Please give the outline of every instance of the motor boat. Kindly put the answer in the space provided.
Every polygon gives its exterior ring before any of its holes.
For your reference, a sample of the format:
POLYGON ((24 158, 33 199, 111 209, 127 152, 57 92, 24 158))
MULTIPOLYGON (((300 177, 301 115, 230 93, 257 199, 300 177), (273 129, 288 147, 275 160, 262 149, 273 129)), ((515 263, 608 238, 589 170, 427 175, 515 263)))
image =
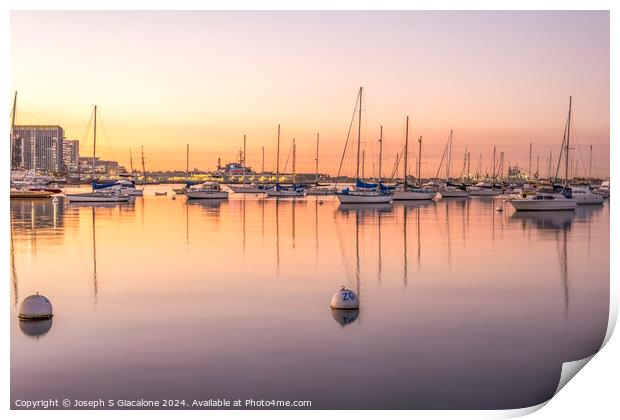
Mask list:
POLYGON ((604 200, 604 196, 594 193, 589 186, 571 186, 572 194, 572 198, 576 201, 577 205, 603 204, 604 200))
POLYGON ((518 211, 541 211, 564 210, 575 210, 577 203, 573 197, 571 188, 559 186, 556 186, 552 189, 545 188, 539 189, 536 193, 526 195, 523 197, 510 200, 511 205, 518 211))
POLYGON ((479 182, 473 186, 466 187, 469 192, 471 196, 496 196, 502 194, 502 189, 495 185, 485 182, 479 182))
POLYGON ((602 196, 604 198, 609 198, 610 196, 610 181, 603 181, 599 187, 594 190, 595 193, 602 196))
POLYGON ((211 182, 204 182, 204 183, 188 188, 185 194, 188 199, 227 199, 229 194, 228 191, 223 191, 219 183, 211 182))
POLYGON ((24 199, 45 198, 51 198, 53 192, 42 190, 34 190, 28 189, 14 188, 10 190, 10 199, 24 199))

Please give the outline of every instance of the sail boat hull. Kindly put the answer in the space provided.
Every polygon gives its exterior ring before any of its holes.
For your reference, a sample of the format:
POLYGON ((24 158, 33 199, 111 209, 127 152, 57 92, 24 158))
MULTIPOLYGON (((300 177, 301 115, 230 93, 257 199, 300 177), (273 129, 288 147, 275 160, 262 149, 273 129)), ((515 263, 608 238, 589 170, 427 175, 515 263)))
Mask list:
POLYGON ((455 197, 467 197, 471 194, 469 192, 465 190, 451 189, 439 189, 438 192, 441 196, 442 197, 446 198, 455 197))
POLYGON ((514 199, 509 201, 516 211, 540 211, 563 210, 575 210, 577 204, 575 200, 569 199, 543 200, 523 199, 514 199))
POLYGON ((224 191, 187 191, 185 194, 188 199, 228 199, 228 192, 224 191))
POLYGON ((69 202, 128 202, 130 198, 128 194, 112 194, 90 193, 85 193, 83 194, 66 194, 65 199, 69 202))
POLYGON ((393 193, 393 200, 430 200, 434 198, 437 192, 431 191, 426 191, 404 190, 395 190, 393 193))
POLYGON ((242 184, 227 184, 227 187, 235 193, 249 193, 254 194, 263 193, 266 191, 254 185, 242 184))
POLYGON ((363 204, 373 203, 375 204, 390 203, 394 200, 391 194, 360 194, 350 193, 346 194, 338 193, 337 196, 341 204, 363 204))
POLYGON ((305 191, 282 190, 281 190, 269 190, 265 192, 268 197, 301 197, 306 195, 305 191))

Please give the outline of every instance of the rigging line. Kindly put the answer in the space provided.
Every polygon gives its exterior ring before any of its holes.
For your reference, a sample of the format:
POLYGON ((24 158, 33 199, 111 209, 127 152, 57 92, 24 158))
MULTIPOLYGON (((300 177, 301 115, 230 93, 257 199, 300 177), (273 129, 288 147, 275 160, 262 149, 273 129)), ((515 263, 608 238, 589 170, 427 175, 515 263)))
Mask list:
POLYGON ((581 163, 581 166, 584 174, 587 174, 588 172, 585 165, 585 160, 582 153, 581 146, 579 140, 579 138, 573 119, 571 119, 571 132, 573 132, 577 146, 576 148, 578 153, 578 163, 581 163))
POLYGON ((438 180, 439 178, 439 174, 443 165, 443 162, 445 157, 447 153, 448 147, 448 142, 446 142, 440 163, 436 173, 435 180, 438 180))
POLYGON ((568 126, 568 118, 565 124, 565 129, 564 131, 562 145, 560 149, 557 166, 556 168, 555 179, 557 181, 559 174, 560 167, 561 165, 562 157, 566 142, 566 138, 568 126))
POLYGON ((109 151, 112 158, 112 160, 117 160, 114 153, 111 145, 109 141, 103 120, 100 109, 98 109, 98 118, 104 137, 105 140, 108 147, 108 151, 109 151))
POLYGON ((350 138, 351 133, 356 113, 357 107, 359 103, 359 95, 358 93, 356 100, 349 127, 345 144, 342 155, 337 174, 336 181, 336 187, 337 187, 342 167, 345 157, 350 138))
POLYGON ((286 173, 287 166, 290 158, 293 146, 292 143, 291 144, 287 157, 286 161, 284 166, 283 173, 286 173))

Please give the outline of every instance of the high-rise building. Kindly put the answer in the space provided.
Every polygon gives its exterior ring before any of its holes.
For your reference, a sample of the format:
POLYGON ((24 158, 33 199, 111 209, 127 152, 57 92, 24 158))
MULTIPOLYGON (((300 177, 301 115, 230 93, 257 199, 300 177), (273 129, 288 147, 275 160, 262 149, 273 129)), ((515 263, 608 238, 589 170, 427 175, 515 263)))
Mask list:
POLYGON ((66 171, 63 159, 63 151, 64 131, 62 127, 55 125, 16 125, 13 127, 12 146, 12 161, 13 167, 20 167, 26 169, 32 169, 49 172, 62 172, 66 171))
POLYGON ((63 140, 63 158, 64 164, 68 167, 73 166, 77 166, 79 162, 79 140, 63 140))

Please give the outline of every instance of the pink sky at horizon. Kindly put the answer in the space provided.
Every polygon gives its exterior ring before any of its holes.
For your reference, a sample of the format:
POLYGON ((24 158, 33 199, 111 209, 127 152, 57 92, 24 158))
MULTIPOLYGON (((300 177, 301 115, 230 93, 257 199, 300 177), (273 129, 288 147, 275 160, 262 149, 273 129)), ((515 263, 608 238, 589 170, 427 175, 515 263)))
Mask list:
MULTIPOLYGON (((315 136, 321 132, 321 172, 336 173, 359 86, 365 88, 362 138, 367 152, 367 176, 377 164, 379 125, 384 125, 384 176, 392 171, 395 154, 403 148, 405 115, 410 115, 411 162, 417 157, 416 138, 424 136, 423 176, 434 176, 450 129, 454 130, 452 174, 461 172, 465 145, 471 153, 472 171, 480 155, 488 168, 494 147, 506 153, 506 161, 527 168, 529 142, 534 144, 533 167, 539 154, 542 175, 546 175, 549 150, 557 159, 567 113, 569 95, 574 95, 575 158, 580 160, 579 174, 584 172, 589 144, 594 145, 594 176, 609 176, 609 13, 596 11, 554 12, 444 12, 432 11, 352 12, 17 12, 11 14, 11 89, 19 91, 16 124, 58 124, 64 127, 67 139, 83 139, 93 103, 99 106, 106 135, 98 140, 98 155, 129 165, 129 147, 137 154, 144 144, 147 169, 185 169, 185 143, 190 143, 190 167, 214 170, 219 156, 224 163, 234 160, 246 132, 248 137, 248 164, 260 170, 262 145, 265 149, 266 170, 274 167, 277 123, 282 124, 281 161, 285 161, 292 138, 296 137, 298 172, 314 172, 315 136)), ((82 155, 92 153, 92 136, 81 147, 82 155)), ((352 175, 353 164, 347 159, 345 174, 352 175)))

